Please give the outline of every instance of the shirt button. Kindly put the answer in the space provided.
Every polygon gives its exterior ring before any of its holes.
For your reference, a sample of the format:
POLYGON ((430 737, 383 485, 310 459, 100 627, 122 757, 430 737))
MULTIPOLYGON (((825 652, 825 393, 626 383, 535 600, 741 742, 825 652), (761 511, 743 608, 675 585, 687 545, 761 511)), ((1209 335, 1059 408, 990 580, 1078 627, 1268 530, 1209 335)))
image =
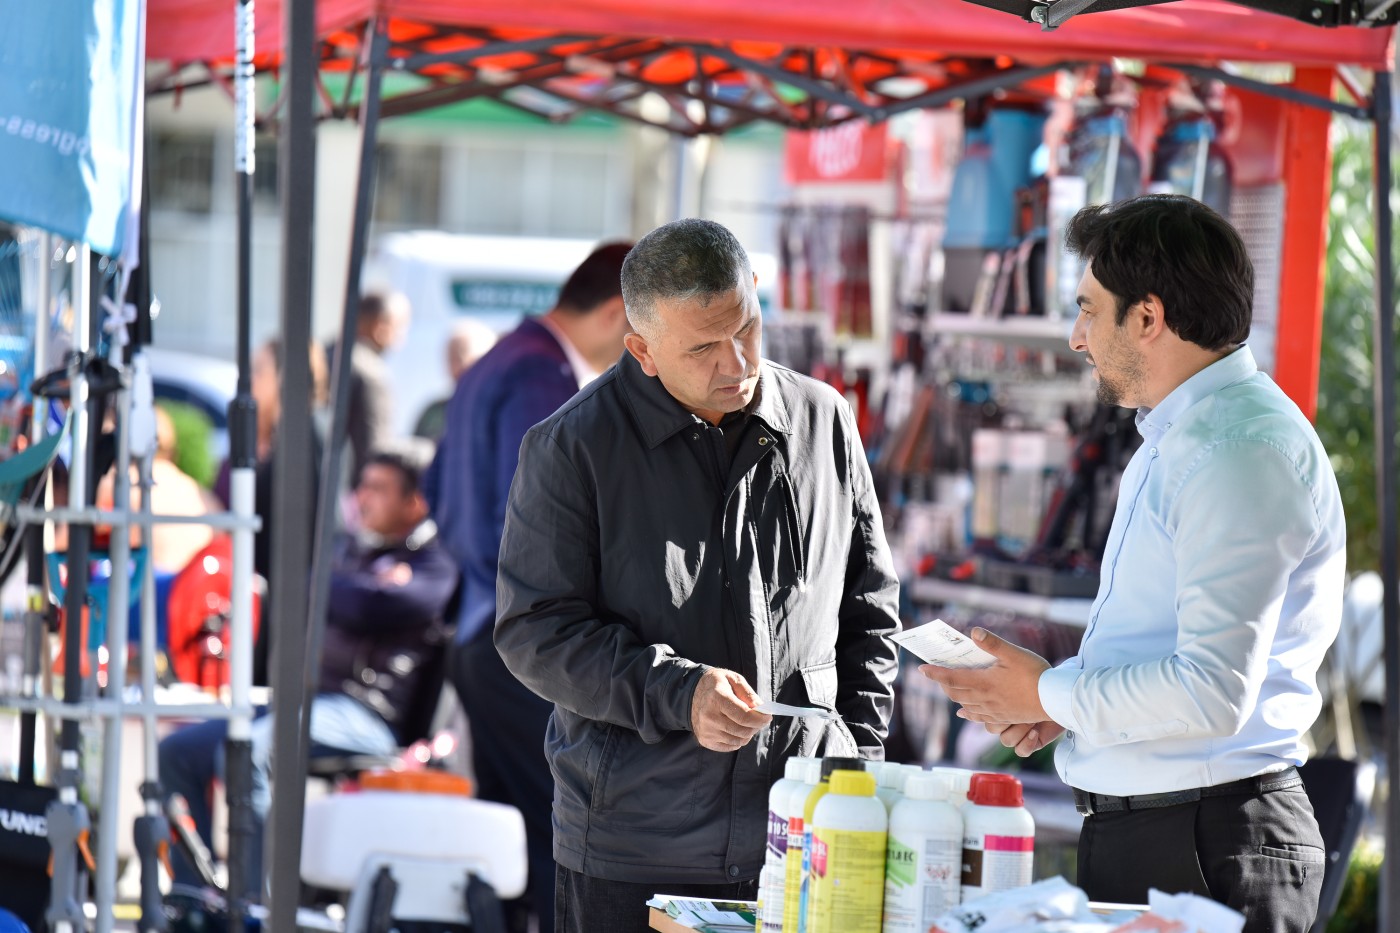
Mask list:
POLYGON ((730 877, 738 877, 740 873, 740 868, 736 865, 731 865, 728 870, 730 877))
POLYGON ((1155 458, 1158 454, 1158 448, 1154 447, 1150 449, 1150 454, 1155 458))
POLYGON ((727 578, 724 582, 725 589, 726 588, 730 588, 731 584, 729 580, 727 578))
POLYGON ((698 432, 692 434, 692 440, 698 440, 699 436, 698 432))
POLYGON ((1127 741, 1129 738, 1129 734, 1126 732, 1120 732, 1118 737, 1122 740, 1127 741))
POLYGON ((757 442, 761 445, 765 445, 769 442, 767 437, 760 437, 757 442))

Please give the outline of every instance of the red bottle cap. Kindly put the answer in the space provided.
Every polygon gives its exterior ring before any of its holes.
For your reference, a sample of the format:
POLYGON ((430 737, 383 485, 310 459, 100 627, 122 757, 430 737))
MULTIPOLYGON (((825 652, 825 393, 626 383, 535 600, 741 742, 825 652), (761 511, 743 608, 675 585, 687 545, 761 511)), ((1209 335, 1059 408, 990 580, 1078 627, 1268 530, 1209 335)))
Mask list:
POLYGON ((969 803, 985 806, 1008 807, 1021 807, 1023 803, 1022 785, 1020 781, 1011 775, 979 772, 973 775, 967 799, 969 803))

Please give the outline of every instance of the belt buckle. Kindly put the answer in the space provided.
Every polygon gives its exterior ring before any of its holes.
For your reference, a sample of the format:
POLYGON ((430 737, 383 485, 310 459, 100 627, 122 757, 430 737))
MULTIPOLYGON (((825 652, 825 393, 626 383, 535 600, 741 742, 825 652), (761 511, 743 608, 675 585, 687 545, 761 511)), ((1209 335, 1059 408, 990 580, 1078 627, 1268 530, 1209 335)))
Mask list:
POLYGON ((1094 806, 1094 796, 1091 792, 1078 791, 1076 794, 1076 809, 1084 816, 1090 816, 1095 815, 1097 811, 1094 806))

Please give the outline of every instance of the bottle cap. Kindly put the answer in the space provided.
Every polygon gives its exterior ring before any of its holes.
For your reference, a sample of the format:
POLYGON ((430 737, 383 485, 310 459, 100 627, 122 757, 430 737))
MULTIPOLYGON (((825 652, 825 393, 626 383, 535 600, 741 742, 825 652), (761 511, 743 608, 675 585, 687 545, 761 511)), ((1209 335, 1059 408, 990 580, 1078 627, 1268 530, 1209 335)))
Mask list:
POLYGON ((976 773, 972 778, 968 799, 969 803, 985 806, 1008 807, 1019 807, 1023 805, 1022 784, 1012 775, 988 773, 976 773))
POLYGON ((830 793, 838 795, 871 797, 875 795, 876 783, 874 775, 863 771, 857 771, 838 769, 830 774, 830 793))
POLYGON ((865 763, 863 759, 848 757, 828 757, 821 760, 821 779, 826 780, 835 770, 865 771, 865 763))
POLYGON ((880 765, 878 776, 879 787, 902 791, 906 774, 903 765, 891 762, 885 762, 880 765))
POLYGON ((947 801, 949 794, 948 782, 937 775, 926 773, 907 775, 904 791, 906 798, 918 800, 928 800, 947 801))
POLYGON ((786 761, 784 769, 784 779, 803 780, 805 777, 809 763, 812 759, 799 756, 794 756, 786 761))

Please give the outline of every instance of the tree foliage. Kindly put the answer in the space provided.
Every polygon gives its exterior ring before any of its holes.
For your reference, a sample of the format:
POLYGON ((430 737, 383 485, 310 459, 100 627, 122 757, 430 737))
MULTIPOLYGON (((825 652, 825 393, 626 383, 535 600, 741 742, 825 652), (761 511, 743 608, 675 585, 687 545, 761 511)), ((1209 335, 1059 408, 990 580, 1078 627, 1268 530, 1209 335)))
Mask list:
MULTIPOLYGON (((1333 186, 1329 205, 1324 310, 1316 426, 1338 478, 1348 526, 1348 568, 1351 573, 1378 569, 1380 537, 1377 512, 1374 373, 1373 358, 1375 311, 1375 245, 1373 173, 1373 133, 1370 125, 1338 117, 1333 123, 1333 186)), ((1393 211, 1400 211, 1400 201, 1393 188, 1390 199, 1393 211)))

